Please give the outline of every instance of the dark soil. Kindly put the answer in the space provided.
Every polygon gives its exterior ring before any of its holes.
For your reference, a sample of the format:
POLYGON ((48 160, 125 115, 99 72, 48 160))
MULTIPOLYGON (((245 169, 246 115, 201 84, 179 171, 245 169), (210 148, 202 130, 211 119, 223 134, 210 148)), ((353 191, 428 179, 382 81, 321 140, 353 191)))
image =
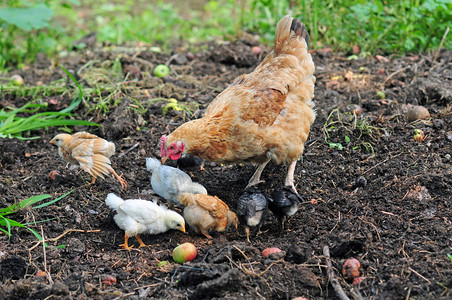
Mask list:
MULTIPOLYGON (((156 54, 144 49, 122 48, 89 49, 61 59, 58 63, 75 72, 91 60, 99 69, 119 57, 124 71, 139 89, 122 89, 106 115, 89 109, 92 102, 79 107, 76 116, 99 123, 102 127, 76 128, 77 131, 86 130, 116 143, 117 154, 112 158, 114 168, 128 180, 129 188, 126 193, 112 176, 88 186, 91 179, 86 173, 68 169, 49 141, 58 131, 54 128, 36 133, 43 138, 35 140, 0 139, 0 207, 5 207, 34 195, 49 194, 56 197, 73 190, 71 194, 53 205, 38 209, 25 209, 9 217, 23 223, 48 220, 32 227, 49 239, 46 250, 28 230, 13 228, 11 238, 0 235, 0 299, 146 299, 150 298, 187 299, 289 299, 301 296, 310 299, 338 299, 337 295, 329 281, 323 247, 329 246, 334 273, 343 289, 350 297, 357 294, 369 299, 452 299, 452 263, 447 254, 452 252, 452 82, 451 51, 441 51, 435 62, 432 55, 351 60, 326 50, 313 52, 317 78, 315 96, 317 115, 303 156, 296 168, 296 186, 304 201, 282 233, 275 217, 270 214, 257 237, 254 231, 248 244, 243 229, 215 235, 211 241, 200 235, 173 231, 154 236, 142 236, 147 247, 138 249, 138 243, 133 237, 129 241, 136 247, 131 251, 119 250, 125 233, 114 224, 113 214, 104 202, 107 194, 113 192, 124 198, 161 199, 153 193, 145 166, 145 157, 159 157, 158 140, 191 117, 171 108, 165 116, 162 112, 163 102, 149 103, 150 98, 176 98, 181 104, 197 101, 201 107, 193 117, 199 117, 210 101, 240 74, 250 72, 262 58, 251 55, 251 42, 238 41, 230 44, 208 45, 191 60, 182 52, 171 61, 172 74, 163 80, 151 76, 152 66, 167 61, 170 55, 156 54), (196 245, 199 254, 194 261, 180 265, 173 262, 171 252, 179 243, 190 242, 196 245), (355 285, 343 278, 342 269, 345 260, 352 257, 360 260, 362 281, 355 285), (430 118, 409 123, 405 114, 410 104, 424 106, 430 111, 430 118), (278 247, 284 251, 283 255, 264 259, 261 254, 266 247, 278 247), (414 141, 414 129, 424 130, 425 140, 414 141), (53 179, 47 175, 54 170, 59 172, 53 179), (165 260, 172 264, 159 267, 159 262, 165 260), (327 128, 329 144, 324 140, 327 128), (47 270, 47 277, 37 273, 47 270)), ((252 165, 225 166, 207 162, 204 171, 189 170, 194 180, 204 185, 210 194, 218 196, 235 211, 235 203, 255 169, 252 165)), ((47 83, 66 76, 48 59, 42 56, 33 66, 21 72, 27 84, 47 83)), ((269 164, 263 174, 262 190, 270 192, 282 185, 288 167, 269 164)), ((3 94, 0 107, 23 104, 31 98, 3 94)), ((70 103, 72 96, 45 97, 40 101, 51 102, 57 110, 70 103)), ((80 82, 86 86, 91 83, 81 75, 80 82)))

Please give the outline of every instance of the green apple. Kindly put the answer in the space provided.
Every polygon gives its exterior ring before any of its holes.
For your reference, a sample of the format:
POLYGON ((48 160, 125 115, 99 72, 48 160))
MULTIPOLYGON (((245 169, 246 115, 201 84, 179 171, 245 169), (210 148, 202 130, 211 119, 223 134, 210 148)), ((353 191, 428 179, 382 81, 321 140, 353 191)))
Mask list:
POLYGON ((158 64, 154 69, 153 74, 157 77, 163 78, 164 77, 168 75, 169 75, 170 71, 169 67, 163 64, 158 64))

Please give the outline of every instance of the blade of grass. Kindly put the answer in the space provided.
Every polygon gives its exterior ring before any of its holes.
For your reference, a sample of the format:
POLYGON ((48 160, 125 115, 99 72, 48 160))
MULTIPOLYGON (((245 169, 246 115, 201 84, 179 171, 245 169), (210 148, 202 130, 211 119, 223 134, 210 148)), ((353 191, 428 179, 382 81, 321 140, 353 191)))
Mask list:
POLYGON ((73 192, 71 191, 70 191, 65 194, 55 199, 39 205, 32 208, 35 209, 45 207, 54 203, 60 200, 65 197, 71 193, 73 192))

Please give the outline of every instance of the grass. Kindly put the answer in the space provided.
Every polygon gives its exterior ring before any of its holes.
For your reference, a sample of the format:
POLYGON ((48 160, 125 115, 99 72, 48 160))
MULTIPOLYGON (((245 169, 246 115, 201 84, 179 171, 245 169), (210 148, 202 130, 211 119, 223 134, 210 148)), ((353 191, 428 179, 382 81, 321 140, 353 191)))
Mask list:
POLYGON ((83 101, 83 92, 81 87, 75 77, 63 67, 59 66, 72 80, 76 85, 79 91, 78 96, 74 98, 70 105, 66 108, 57 112, 52 111, 38 112, 40 109, 47 108, 47 104, 42 104, 29 102, 20 108, 0 109, 0 138, 17 138, 21 140, 35 139, 40 137, 38 136, 30 136, 30 132, 35 130, 46 129, 50 127, 63 126, 68 132, 67 126, 100 126, 95 123, 89 121, 69 119, 67 118, 73 116, 70 112, 76 108, 83 101), (23 118, 20 114, 27 114, 23 118))
POLYGON ((370 122, 367 117, 360 117, 353 112, 340 112, 339 109, 334 109, 329 115, 322 128, 325 142, 332 148, 336 148, 341 151, 344 150, 359 151, 364 150, 368 153, 375 154, 373 144, 379 140, 381 128, 370 125, 370 122))
MULTIPOLYGON (((86 0, 82 3, 77 0, 65 1, 61 0, 31 1, 8 0, 0 8, 0 25, 4 33, 0 37, 0 47, 4 50, 0 56, 0 70, 12 67, 22 67, 31 62, 39 51, 53 55, 70 50, 74 41, 89 33, 96 31, 98 41, 119 44, 143 42, 152 45, 159 45, 166 51, 170 51, 172 43, 182 40, 192 43, 215 39, 235 39, 245 31, 257 33, 263 43, 271 44, 274 37, 275 25, 282 15, 289 14, 301 19, 307 26, 311 34, 311 40, 313 48, 326 46, 349 53, 354 45, 360 46, 362 56, 378 53, 392 54, 433 50, 438 49, 452 17, 452 3, 447 0, 410 0, 378 2, 355 0, 326 1, 322 0, 285 1, 269 0, 225 0, 195 1, 198 9, 187 9, 187 3, 172 3, 124 0, 114 2, 105 0, 99 1, 86 0)), ((443 47, 452 49, 452 39, 445 37, 443 47)), ((80 42, 76 47, 81 48, 87 46, 80 42)))
MULTIPOLYGON (((43 201, 43 200, 51 198, 52 196, 47 194, 39 195, 27 198, 28 199, 23 200, 16 204, 14 204, 0 210, 0 231, 7 235, 8 237, 12 237, 12 228, 17 227, 24 228, 28 230, 36 237, 41 241, 43 240, 42 236, 37 232, 29 226, 34 225, 41 222, 24 223, 23 224, 12 219, 6 216, 12 215, 26 208, 31 207, 31 209, 36 209, 45 207, 50 205, 60 200, 65 197, 73 191, 67 193, 50 201, 34 206, 33 205, 43 201)), ((50 220, 44 220, 43 223, 50 220)))

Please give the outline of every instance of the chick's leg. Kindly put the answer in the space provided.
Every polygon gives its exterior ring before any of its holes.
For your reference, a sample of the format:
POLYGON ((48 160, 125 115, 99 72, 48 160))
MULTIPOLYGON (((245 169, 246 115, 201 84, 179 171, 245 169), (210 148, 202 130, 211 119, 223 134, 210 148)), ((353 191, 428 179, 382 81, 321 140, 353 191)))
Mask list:
POLYGON ((249 242, 250 244, 250 238, 249 240, 250 233, 250 229, 247 225, 245 228, 245 230, 248 244, 249 242))
POLYGON ((212 236, 211 236, 206 232, 202 230, 201 229, 201 233, 206 237, 209 239, 212 239, 212 236))
POLYGON ((113 168, 110 168, 109 170, 115 177, 120 183, 123 189, 126 190, 127 190, 127 181, 120 176, 115 172, 113 168))
POLYGON ((137 235, 139 234, 135 235, 135 237, 138 241, 140 243, 140 247, 139 245, 140 249, 142 247, 146 247, 146 245, 141 239, 139 235, 137 235))
POLYGON ((131 247, 128 246, 128 238, 129 238, 126 232, 125 234, 125 242, 123 244, 119 245, 121 247, 126 250, 130 251, 133 246, 131 247))
POLYGON ((290 187, 298 196, 298 193, 295 187, 294 182, 294 173, 296 165, 297 160, 294 160, 290 165, 288 169, 287 175, 285 181, 285 186, 286 186, 290 187))
POLYGON ((270 159, 269 157, 267 160, 259 165, 252 177, 249 181, 248 185, 245 187, 248 188, 258 184, 262 182, 260 179, 262 173, 267 164, 269 163, 270 159))

